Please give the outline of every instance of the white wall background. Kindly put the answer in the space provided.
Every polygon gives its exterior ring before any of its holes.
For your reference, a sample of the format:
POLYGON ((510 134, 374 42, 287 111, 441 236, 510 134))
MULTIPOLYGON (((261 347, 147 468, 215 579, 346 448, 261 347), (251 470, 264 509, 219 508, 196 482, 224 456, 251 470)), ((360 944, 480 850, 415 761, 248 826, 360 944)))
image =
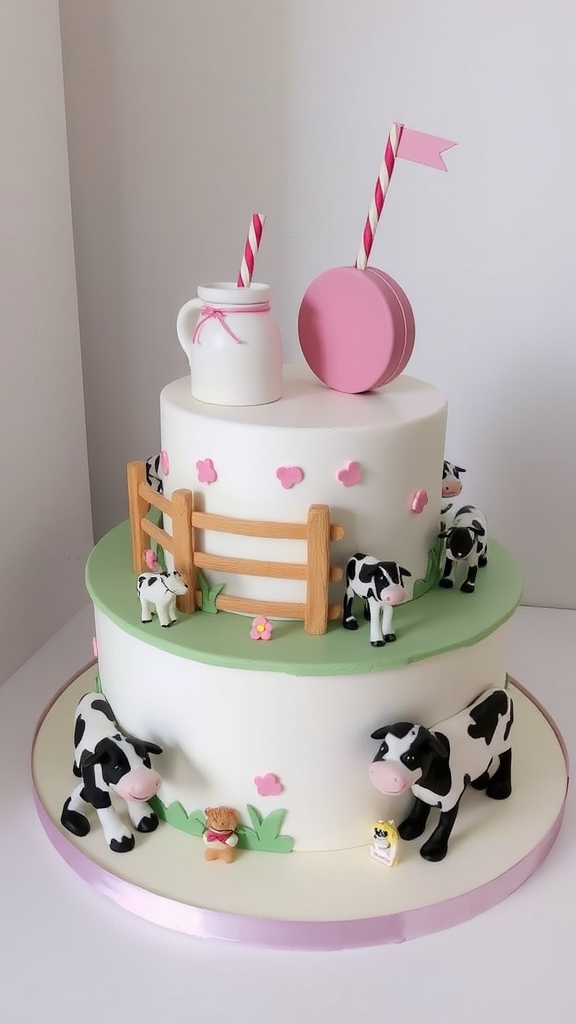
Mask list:
POLYGON ((84 567, 92 540, 68 170, 61 51, 57 0, 2 0, 0 7, 0 439, 2 455, 0 482, 0 541, 3 584, 0 589, 0 683, 85 604, 84 567))
POLYGON ((567 0, 312 0, 98 0, 61 0, 61 9, 74 223, 94 518, 98 535, 126 515, 124 462, 158 451, 158 396, 161 386, 188 369, 173 330, 177 310, 200 282, 236 276, 250 213, 260 209, 269 215, 256 276, 271 283, 289 359, 300 359, 295 327, 300 298, 313 276, 330 266, 353 263, 391 120, 460 141, 448 155, 449 175, 402 162, 398 165, 371 261, 396 277, 411 297, 417 320, 417 346, 409 371, 439 386, 450 398, 447 456, 468 468, 464 498, 485 507, 493 531, 523 563, 526 603, 576 607, 576 548, 572 514, 576 501, 576 326, 574 265, 576 134, 573 129, 573 96, 576 90, 576 6, 567 0))

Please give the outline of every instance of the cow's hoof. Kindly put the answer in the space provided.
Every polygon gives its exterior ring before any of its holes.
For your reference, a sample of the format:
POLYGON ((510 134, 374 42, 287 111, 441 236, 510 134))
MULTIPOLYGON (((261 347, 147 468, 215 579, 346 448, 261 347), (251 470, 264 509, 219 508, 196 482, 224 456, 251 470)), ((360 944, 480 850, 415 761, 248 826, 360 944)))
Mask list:
POLYGON ((151 617, 147 619, 141 619, 141 621, 143 624, 147 624, 153 621, 151 617))
POLYGON ((420 850, 420 853, 423 858, 430 862, 438 862, 444 859, 447 853, 447 845, 443 844, 439 844, 429 840, 424 844, 420 850))
POLYGON ((460 588, 461 592, 468 593, 473 593, 475 589, 475 583, 470 583, 465 581, 460 588))
POLYGON ((109 844, 111 851, 121 853, 131 851, 135 845, 135 840, 133 834, 128 836, 123 836, 121 840, 112 839, 109 844))
POLYGON ((480 557, 478 561, 479 567, 484 567, 487 565, 488 561, 487 557, 480 557))
POLYGON ((384 639, 381 640, 375 641, 370 641, 372 646, 375 647, 382 647, 386 644, 384 639))
POLYGON ((343 628, 354 631, 354 630, 358 630, 358 623, 356 619, 351 618, 349 619, 343 620, 342 624, 343 628))
POLYGON ((384 635, 384 640, 386 643, 390 643, 396 641, 396 634, 394 633, 389 633, 384 635))
POLYGON ((62 812, 60 821, 63 826, 71 833, 78 837, 84 837, 90 832, 90 823, 84 814, 69 809, 70 801, 69 797, 65 803, 62 812))
POLYGON ((406 841, 410 841, 421 836, 426 827, 425 822, 414 821, 407 819, 399 826, 398 831, 400 837, 406 841))
POLYGON ((511 795, 512 789, 511 784, 508 780, 500 782, 495 782, 492 780, 486 788, 486 795, 492 799, 499 800, 507 799, 511 795))
POLYGON ((172 622, 167 622, 169 623, 162 623, 162 627, 165 628, 169 628, 172 624, 172 622))
POLYGON ((139 832, 146 833, 152 832, 157 829, 159 822, 158 818, 154 811, 150 813, 150 814, 141 819, 136 827, 139 832))
POLYGON ((453 581, 450 579, 446 578, 442 578, 439 582, 439 586, 446 589, 449 589, 453 587, 453 581))
POLYGON ((482 790, 486 789, 490 781, 490 774, 486 771, 476 779, 471 781, 470 784, 474 789, 478 790, 482 790))

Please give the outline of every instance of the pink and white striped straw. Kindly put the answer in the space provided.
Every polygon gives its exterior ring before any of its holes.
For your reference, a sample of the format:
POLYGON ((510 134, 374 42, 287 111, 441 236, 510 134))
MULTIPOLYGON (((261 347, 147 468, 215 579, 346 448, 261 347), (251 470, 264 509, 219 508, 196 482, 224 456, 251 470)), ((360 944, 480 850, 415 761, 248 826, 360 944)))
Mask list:
POLYGON ((382 211, 393 172, 404 125, 393 123, 390 131, 373 197, 368 214, 356 263, 357 269, 366 270, 368 261, 373 244, 376 230, 382 211))
POLYGON ((248 287, 251 283, 254 269, 255 259, 257 253, 260 245, 264 224, 266 219, 266 215, 255 213, 252 216, 240 270, 237 281, 237 287, 248 287))

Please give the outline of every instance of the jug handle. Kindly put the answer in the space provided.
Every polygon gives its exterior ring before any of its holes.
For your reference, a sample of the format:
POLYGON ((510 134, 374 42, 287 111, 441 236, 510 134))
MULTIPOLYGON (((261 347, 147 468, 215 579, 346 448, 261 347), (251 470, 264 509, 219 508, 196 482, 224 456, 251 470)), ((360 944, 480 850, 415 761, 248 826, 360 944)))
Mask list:
POLYGON ((190 349, 194 332, 199 316, 200 311, 204 304, 200 298, 193 298, 184 304, 180 310, 177 317, 176 328, 178 339, 189 360, 190 360, 190 349))

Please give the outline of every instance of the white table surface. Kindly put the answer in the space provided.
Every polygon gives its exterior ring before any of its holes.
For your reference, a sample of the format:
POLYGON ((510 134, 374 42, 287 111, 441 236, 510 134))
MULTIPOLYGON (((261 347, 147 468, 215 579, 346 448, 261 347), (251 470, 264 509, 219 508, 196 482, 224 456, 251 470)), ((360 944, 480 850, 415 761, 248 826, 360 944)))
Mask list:
MULTIPOLYGON (((576 1013, 576 825, 573 791, 570 795, 561 835, 543 866, 521 889, 490 911, 457 928, 400 945, 327 953, 275 952, 191 938, 155 926, 124 911, 92 889, 68 868, 49 844, 35 815, 29 773, 29 752, 35 724, 54 692, 92 657, 92 614, 87 606, 0 688, 0 776, 2 780, 0 826, 0 1024, 99 1024, 136 1021, 172 1024, 205 1021, 215 1024, 286 1024, 291 1021, 351 1024, 361 1020, 415 1024, 574 1024, 576 1013)), ((576 611, 521 608, 513 620, 509 669, 542 702, 561 727, 569 750, 576 750, 576 611)))

